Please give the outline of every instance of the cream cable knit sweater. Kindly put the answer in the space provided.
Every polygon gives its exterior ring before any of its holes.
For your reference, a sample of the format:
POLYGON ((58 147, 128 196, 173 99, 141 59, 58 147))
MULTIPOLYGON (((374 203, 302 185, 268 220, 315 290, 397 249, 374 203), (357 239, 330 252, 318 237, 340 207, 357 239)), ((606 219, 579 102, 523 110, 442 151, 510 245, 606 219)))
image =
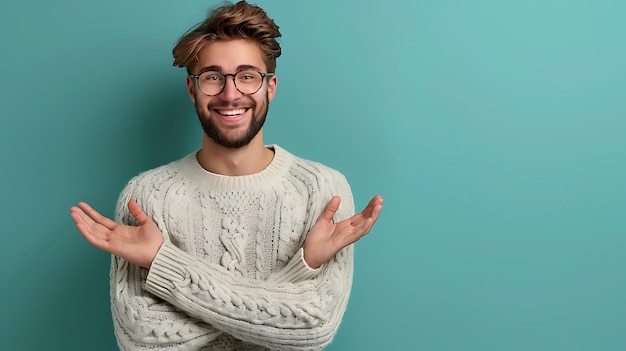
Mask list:
POLYGON ((336 332, 347 304, 352 280, 353 248, 349 246, 320 268, 313 270, 304 263, 302 246, 306 233, 316 221, 332 195, 338 195, 343 199, 334 221, 346 219, 354 213, 352 194, 343 175, 321 164, 301 159, 274 144, 275 157, 263 172, 247 176, 229 177, 213 174, 200 167, 194 153, 177 161, 144 173, 132 179, 120 195, 116 215, 118 222, 136 225, 126 206, 129 199, 136 199, 149 216, 154 219, 165 236, 165 240, 149 271, 138 267, 114 256, 111 267, 111 300, 115 331, 121 350, 318 350, 327 345, 336 332))

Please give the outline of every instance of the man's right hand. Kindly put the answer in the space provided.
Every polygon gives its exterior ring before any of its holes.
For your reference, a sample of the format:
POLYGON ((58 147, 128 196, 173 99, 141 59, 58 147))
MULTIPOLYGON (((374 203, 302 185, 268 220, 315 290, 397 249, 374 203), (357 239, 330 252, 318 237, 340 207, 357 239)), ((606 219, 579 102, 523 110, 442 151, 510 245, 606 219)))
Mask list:
POLYGON ((71 216, 76 223, 78 229, 88 242, 94 246, 142 267, 149 268, 164 240, 163 235, 153 220, 149 218, 136 201, 130 200, 128 204, 128 208, 131 214, 138 222, 140 226, 130 226, 117 223, 110 219, 103 216, 86 203, 81 202, 76 206, 71 207, 71 216))

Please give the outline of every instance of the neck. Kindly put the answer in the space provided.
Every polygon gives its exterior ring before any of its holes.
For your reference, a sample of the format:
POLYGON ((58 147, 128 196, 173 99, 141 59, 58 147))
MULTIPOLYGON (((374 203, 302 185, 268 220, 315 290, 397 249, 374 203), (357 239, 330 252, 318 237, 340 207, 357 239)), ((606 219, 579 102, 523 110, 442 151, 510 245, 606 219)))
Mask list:
POLYGON ((260 172, 270 164, 274 155, 273 151, 265 147, 262 136, 262 131, 247 145, 236 149, 227 148, 217 144, 205 134, 203 138, 203 147, 197 155, 198 162, 201 166, 208 171, 214 173, 227 176, 241 176, 254 174, 260 172))

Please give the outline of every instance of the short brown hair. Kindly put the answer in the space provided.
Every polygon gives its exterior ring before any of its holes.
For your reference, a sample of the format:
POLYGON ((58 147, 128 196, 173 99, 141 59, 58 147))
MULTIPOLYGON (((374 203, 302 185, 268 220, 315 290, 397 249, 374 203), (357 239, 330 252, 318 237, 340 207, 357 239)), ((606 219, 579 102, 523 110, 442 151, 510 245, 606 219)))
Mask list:
POLYGON ((247 39, 256 42, 262 52, 268 72, 274 72, 276 67, 276 60, 281 54, 281 48, 276 38, 281 36, 279 28, 263 9, 255 5, 250 5, 243 0, 235 4, 228 3, 212 11, 206 20, 182 36, 177 43, 173 50, 174 66, 185 67, 189 73, 198 60, 197 54, 207 45, 215 41, 241 39, 247 39))

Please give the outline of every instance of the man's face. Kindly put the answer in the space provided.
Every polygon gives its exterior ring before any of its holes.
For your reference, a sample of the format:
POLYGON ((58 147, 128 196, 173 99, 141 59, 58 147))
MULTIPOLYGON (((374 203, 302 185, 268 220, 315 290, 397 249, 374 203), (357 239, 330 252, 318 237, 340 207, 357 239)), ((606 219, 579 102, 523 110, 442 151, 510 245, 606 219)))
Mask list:
MULTIPOLYGON (((274 98, 276 87, 276 76, 265 78, 262 86, 256 93, 249 95, 244 95, 235 88, 232 76, 228 76, 223 90, 220 94, 213 96, 207 96, 196 88, 192 79, 187 77, 187 85, 190 96, 195 100, 195 108, 206 135, 218 145, 229 148, 240 148, 250 143, 259 133, 262 128, 268 111, 269 103, 274 98)), ((243 69, 253 69, 263 73, 267 73, 261 52, 256 43, 250 41, 237 39, 239 40, 219 41, 208 45, 198 53, 198 62, 192 71, 195 75, 207 70, 217 71, 223 74, 234 74, 243 69)))

